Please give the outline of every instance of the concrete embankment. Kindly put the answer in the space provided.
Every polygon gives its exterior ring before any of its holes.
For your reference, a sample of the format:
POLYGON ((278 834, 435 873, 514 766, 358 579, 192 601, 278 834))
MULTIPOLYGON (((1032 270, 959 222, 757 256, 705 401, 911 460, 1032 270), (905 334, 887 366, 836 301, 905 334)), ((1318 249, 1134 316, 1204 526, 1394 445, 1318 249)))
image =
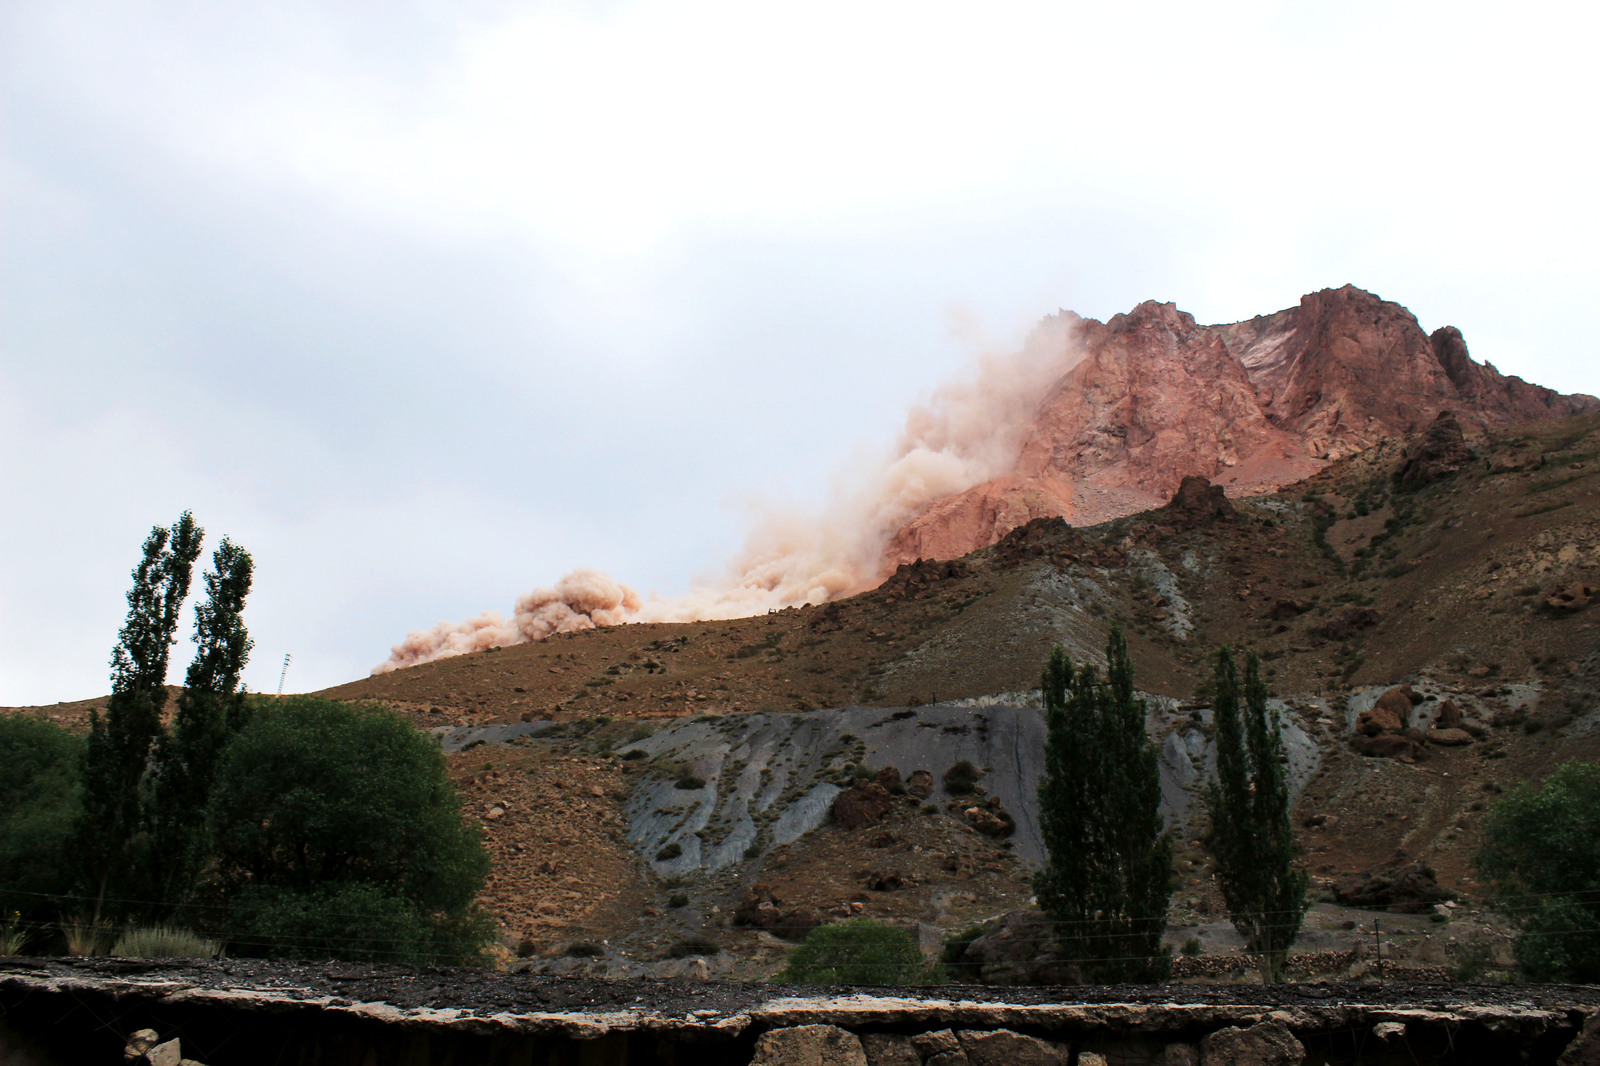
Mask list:
POLYGON ((826 989, 707 982, 562 980, 475 970, 233 960, 207 963, 98 959, 0 960, 0 1062, 22 1066, 117 1063, 131 1039, 148 1029, 162 1042, 179 1039, 184 1059, 211 1064, 416 1062, 582 1064, 688 1063, 735 1066, 784 1062, 899 1063, 1019 1062, 1090 1066, 1106 1063, 1476 1063, 1587 1061, 1600 1052, 1596 1027, 1600 988, 1579 986, 1348 985, 826 989))

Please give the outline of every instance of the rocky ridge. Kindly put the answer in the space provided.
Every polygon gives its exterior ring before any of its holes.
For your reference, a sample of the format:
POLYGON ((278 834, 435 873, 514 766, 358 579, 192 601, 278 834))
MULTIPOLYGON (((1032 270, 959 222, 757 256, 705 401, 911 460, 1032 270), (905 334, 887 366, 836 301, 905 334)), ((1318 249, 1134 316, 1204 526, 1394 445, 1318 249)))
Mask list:
POLYGON ((899 530, 888 546, 890 565, 919 558, 951 559, 997 541, 1012 529, 1038 517, 1060 516, 1082 526, 1160 506, 1187 476, 1204 476, 1237 497, 1271 492, 1381 441, 1418 431, 1442 413, 1450 413, 1473 435, 1521 422, 1594 410, 1600 402, 1589 396, 1564 396, 1474 361, 1459 330, 1446 326, 1428 335, 1406 308, 1351 286, 1308 294, 1295 308, 1237 323, 1205 327, 1170 303, 1147 302, 1104 323, 1063 311, 1036 335, 1082 350, 1083 358, 1043 397, 1013 467, 999 476, 929 506, 899 530))

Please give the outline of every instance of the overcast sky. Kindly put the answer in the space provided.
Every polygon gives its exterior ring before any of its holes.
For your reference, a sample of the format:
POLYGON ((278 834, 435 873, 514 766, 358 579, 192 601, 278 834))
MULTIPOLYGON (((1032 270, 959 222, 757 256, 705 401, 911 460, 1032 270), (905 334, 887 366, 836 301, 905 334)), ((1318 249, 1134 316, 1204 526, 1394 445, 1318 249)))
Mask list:
POLYGON ((1304 291, 1351 282, 1410 306, 1426 328, 1461 326, 1476 358, 1561 390, 1600 393, 1591 315, 1600 285, 1596 199, 1596 7, 1566 3, 802 3, 178 3, 0 0, 0 705, 100 695, 142 536, 184 509, 254 553, 251 688, 273 691, 287 651, 291 692, 363 677, 408 630, 493 609, 579 565, 673 596, 732 554, 761 505, 820 506, 834 477, 889 445, 907 407, 986 349, 1010 349, 1039 317, 1064 306, 1103 319, 1148 298, 1171 300, 1203 321, 1230 321, 1292 305, 1304 291))

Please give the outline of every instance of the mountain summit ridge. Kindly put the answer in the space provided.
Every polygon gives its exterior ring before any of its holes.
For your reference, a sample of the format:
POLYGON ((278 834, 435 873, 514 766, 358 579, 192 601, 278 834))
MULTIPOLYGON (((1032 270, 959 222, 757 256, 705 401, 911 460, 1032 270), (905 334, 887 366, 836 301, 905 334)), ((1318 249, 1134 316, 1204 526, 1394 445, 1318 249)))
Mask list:
POLYGON ((1204 476, 1235 496, 1269 493, 1382 440, 1420 430, 1446 409, 1454 413, 1469 437, 1519 422, 1600 409, 1596 397, 1559 394, 1473 360, 1461 332, 1451 325, 1426 334, 1409 309, 1351 285, 1309 293, 1294 307, 1231 324, 1202 325, 1171 302, 1147 300, 1103 323, 1066 310, 1043 320, 1028 345, 1076 345, 1082 354, 1041 400, 1011 470, 925 506, 891 537, 886 553, 887 568, 919 558, 951 559, 996 542, 1012 529, 1038 517, 1059 517, 1085 526, 1162 505, 1186 476, 1204 476))

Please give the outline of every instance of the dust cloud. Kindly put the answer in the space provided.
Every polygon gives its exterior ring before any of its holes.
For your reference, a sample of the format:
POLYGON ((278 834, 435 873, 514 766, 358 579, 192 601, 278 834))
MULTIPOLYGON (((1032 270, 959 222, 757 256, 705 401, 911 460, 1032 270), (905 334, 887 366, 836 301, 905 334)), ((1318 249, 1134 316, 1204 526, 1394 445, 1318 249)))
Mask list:
POLYGON ((894 447, 863 472, 837 479, 829 504, 821 515, 770 513, 758 519, 739 554, 722 575, 675 599, 648 598, 595 569, 573 569, 551 588, 538 588, 518 598, 511 618, 495 612, 409 634, 372 673, 378 674, 446 657, 543 639, 553 634, 635 622, 682 622, 742 617, 791 606, 820 603, 872 589, 889 575, 885 549, 896 532, 928 505, 1011 470, 1032 427, 1038 407, 1081 356, 1073 328, 1078 319, 1068 311, 1042 321, 1018 353, 982 355, 955 380, 940 386, 927 401, 911 408, 894 447))

